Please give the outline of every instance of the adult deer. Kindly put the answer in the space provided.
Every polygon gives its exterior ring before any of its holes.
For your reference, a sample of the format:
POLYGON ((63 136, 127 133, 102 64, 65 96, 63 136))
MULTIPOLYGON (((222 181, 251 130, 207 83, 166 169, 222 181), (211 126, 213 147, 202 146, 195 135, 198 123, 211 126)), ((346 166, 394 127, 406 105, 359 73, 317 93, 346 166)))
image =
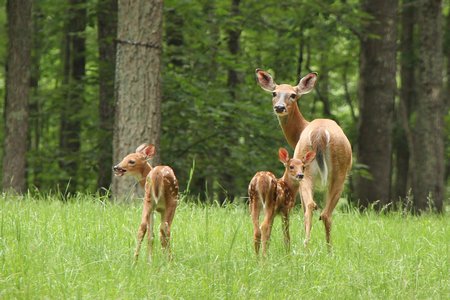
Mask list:
POLYGON ((286 139, 289 144, 295 149, 294 158, 302 158, 308 150, 316 152, 316 159, 306 171, 305 176, 300 185, 300 192, 304 214, 305 236, 304 244, 306 247, 310 239, 313 212, 317 207, 313 197, 314 184, 320 176, 322 184, 327 186, 327 193, 325 207, 320 216, 325 228, 327 246, 331 247, 331 235, 332 213, 338 201, 343 189, 347 174, 351 168, 352 160, 352 152, 350 143, 342 130, 337 123, 329 119, 318 119, 308 122, 300 112, 297 102, 301 96, 310 92, 314 87, 317 80, 317 73, 310 73, 303 77, 296 86, 285 84, 276 84, 269 73, 260 69, 256 69, 257 80, 262 89, 272 93, 273 110, 276 114, 286 139))
POLYGON ((129 175, 134 176, 138 179, 140 184, 145 190, 145 194, 143 204, 142 220, 138 230, 137 239, 137 244, 134 256, 137 261, 143 239, 148 230, 148 257, 150 260, 152 256, 153 240, 153 235, 154 213, 155 210, 161 214, 160 234, 160 239, 162 247, 167 251, 169 258, 171 258, 170 247, 170 230, 177 205, 178 199, 178 191, 179 189, 177 180, 173 171, 169 166, 157 166, 153 168, 148 161, 155 155, 155 149, 154 145, 141 144, 134 153, 128 154, 120 163, 113 167, 115 176, 120 176, 129 175))
POLYGON ((304 177, 304 172, 315 156, 315 152, 308 151, 302 159, 289 158, 288 151, 284 148, 279 148, 279 160, 285 167, 284 175, 278 180, 271 172, 263 171, 257 172, 252 179, 248 187, 249 201, 249 205, 254 228, 254 250, 258 256, 261 243, 263 256, 266 256, 273 222, 276 215, 280 214, 282 217, 284 240, 286 250, 290 249, 289 220, 289 214, 295 203, 295 198, 299 188, 299 183, 304 177), (259 217, 262 204, 264 212, 264 219, 260 227, 259 224, 259 217))

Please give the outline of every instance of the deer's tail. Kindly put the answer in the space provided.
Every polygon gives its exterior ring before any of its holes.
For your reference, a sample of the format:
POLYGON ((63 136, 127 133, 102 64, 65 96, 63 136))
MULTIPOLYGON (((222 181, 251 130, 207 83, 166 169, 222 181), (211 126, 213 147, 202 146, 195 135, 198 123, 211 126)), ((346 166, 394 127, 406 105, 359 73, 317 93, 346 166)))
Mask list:
POLYGON ((316 153, 315 159, 318 165, 321 178, 322 185, 326 186, 328 177, 329 169, 327 162, 327 151, 330 140, 330 134, 327 129, 322 127, 318 127, 311 132, 310 137, 311 144, 312 148, 316 153))

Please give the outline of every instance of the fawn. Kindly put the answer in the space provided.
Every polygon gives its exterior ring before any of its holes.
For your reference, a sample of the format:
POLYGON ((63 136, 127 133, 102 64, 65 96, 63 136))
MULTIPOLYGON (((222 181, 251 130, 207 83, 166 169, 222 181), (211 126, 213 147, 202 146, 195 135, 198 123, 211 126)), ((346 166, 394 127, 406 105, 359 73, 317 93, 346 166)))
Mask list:
POLYGON ((157 166, 153 168, 148 161, 155 155, 155 149, 154 145, 141 144, 137 149, 135 153, 128 154, 120 163, 113 167, 115 176, 133 175, 138 178, 140 184, 145 190, 145 194, 143 204, 142 220, 138 230, 137 239, 137 244, 134 256, 137 261, 143 239, 148 230, 148 257, 150 261, 152 256, 153 236, 154 211, 159 212, 161 216, 160 233, 160 239, 162 247, 167 251, 169 258, 171 258, 170 247, 170 230, 177 205, 179 188, 177 180, 173 171, 169 166, 157 166))
POLYGON ((312 151, 307 152, 302 159, 289 158, 288 151, 284 148, 279 148, 279 161, 284 164, 285 170, 282 177, 278 179, 270 172, 265 171, 257 172, 251 181, 248 188, 249 200, 249 205, 254 228, 254 248, 257 255, 259 254, 260 247, 262 239, 262 254, 266 257, 272 227, 275 215, 281 214, 285 247, 288 252, 290 248, 289 221, 289 214, 295 203, 295 198, 299 189, 300 181, 303 179, 305 170, 315 157, 316 153, 312 151), (264 220, 259 228, 259 223, 260 205, 262 204, 264 212, 264 220))

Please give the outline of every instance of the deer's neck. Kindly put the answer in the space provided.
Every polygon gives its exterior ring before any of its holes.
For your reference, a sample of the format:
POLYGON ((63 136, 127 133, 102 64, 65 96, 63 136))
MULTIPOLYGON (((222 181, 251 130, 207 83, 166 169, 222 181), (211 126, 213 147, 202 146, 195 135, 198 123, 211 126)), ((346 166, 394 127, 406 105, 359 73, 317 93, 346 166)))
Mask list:
POLYGON ((298 181, 294 181, 288 177, 290 176, 288 175, 286 171, 283 175, 283 176, 281 179, 285 184, 289 190, 293 198, 295 198, 296 195, 299 189, 299 183, 298 181))
POLYGON ((297 104, 295 102, 289 112, 286 116, 278 116, 279 122, 284 134, 287 141, 292 148, 296 148, 295 147, 300 137, 300 135, 309 123, 303 116, 300 111, 297 104))
POLYGON ((141 174, 141 178, 139 179, 139 183, 143 188, 145 185, 147 176, 151 170, 152 168, 149 163, 145 163, 141 174))

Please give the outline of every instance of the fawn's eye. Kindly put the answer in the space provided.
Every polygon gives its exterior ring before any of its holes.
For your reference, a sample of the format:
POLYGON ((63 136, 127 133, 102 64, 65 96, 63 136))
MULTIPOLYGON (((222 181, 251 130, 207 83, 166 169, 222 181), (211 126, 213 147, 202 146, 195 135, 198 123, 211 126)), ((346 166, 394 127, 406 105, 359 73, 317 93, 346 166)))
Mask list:
POLYGON ((275 92, 272 93, 273 97, 276 97, 277 93, 275 92))
POLYGON ((291 170, 295 168, 293 167, 295 166, 291 165, 289 167, 291 170))
POLYGON ((296 93, 295 95, 294 93, 290 95, 291 100, 292 99, 295 99, 296 97, 296 93))
POLYGON ((131 165, 134 165, 135 163, 135 161, 133 160, 129 160, 129 164, 131 165))

